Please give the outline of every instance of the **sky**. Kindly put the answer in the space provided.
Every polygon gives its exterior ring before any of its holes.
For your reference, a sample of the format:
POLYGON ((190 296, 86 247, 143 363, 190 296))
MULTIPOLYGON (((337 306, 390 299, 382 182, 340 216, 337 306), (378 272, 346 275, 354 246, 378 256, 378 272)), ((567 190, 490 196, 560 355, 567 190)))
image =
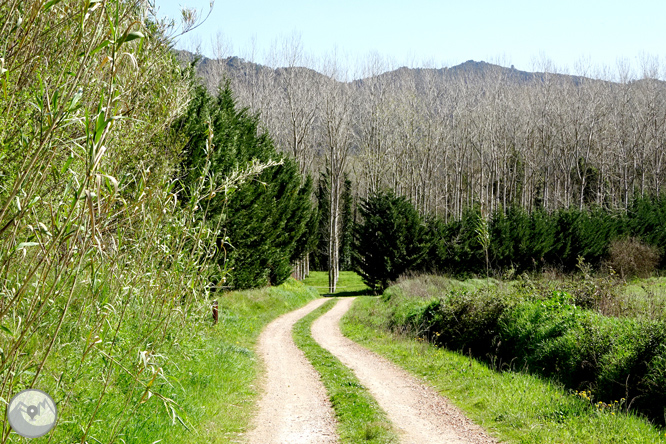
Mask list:
MULTIPOLYGON (((210 16, 201 26, 178 39, 176 47, 191 50, 198 48, 208 57, 214 56, 211 42, 219 33, 227 45, 226 56, 235 55, 261 63, 270 63, 270 50, 277 42, 297 38, 305 52, 319 59, 334 53, 351 67, 357 67, 377 54, 393 67, 438 67, 453 66, 469 60, 492 62, 526 71, 542 70, 546 65, 551 71, 591 75, 603 67, 616 71, 618 66, 631 67, 631 77, 640 77, 646 61, 666 63, 666 0, 551 0, 546 2, 535 0, 382 0, 216 0, 210 16)), ((155 0, 158 16, 179 19, 181 7, 195 8, 204 16, 208 13, 210 0, 155 0)), ((663 79, 666 66, 658 73, 663 79)))

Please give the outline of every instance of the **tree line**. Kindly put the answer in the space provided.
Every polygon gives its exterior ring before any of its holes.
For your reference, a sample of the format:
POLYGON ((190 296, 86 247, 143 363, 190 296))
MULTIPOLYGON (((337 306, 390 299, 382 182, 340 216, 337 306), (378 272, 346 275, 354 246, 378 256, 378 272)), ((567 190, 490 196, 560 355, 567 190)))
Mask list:
POLYGON ((393 69, 381 57, 371 57, 355 81, 335 58, 315 62, 305 54, 298 40, 291 40, 275 51, 269 68, 233 57, 208 60, 204 71, 210 85, 228 77, 240 103, 261 113, 261 123, 273 136, 279 149, 294 156, 302 170, 317 174, 325 169, 330 176, 329 249, 332 285, 338 267, 340 199, 344 174, 352 179, 354 199, 365 198, 380 190, 393 189, 398 196, 406 196, 422 215, 440 216, 446 222, 462 219, 469 208, 478 208, 485 216, 517 206, 527 211, 600 208, 628 210, 636 197, 662 193, 665 179, 666 92, 657 59, 643 57, 639 79, 632 75, 628 67, 620 64, 616 72, 583 70, 578 76, 558 74, 546 62, 539 73, 528 73, 485 63, 470 62, 448 69, 393 69), (304 66, 317 66, 317 71, 304 66))
POLYGON ((466 209, 461 219, 445 221, 442 217, 421 216, 409 200, 390 191, 381 191, 361 200, 359 221, 354 226, 353 266, 373 290, 380 292, 406 272, 442 273, 462 277, 490 275, 511 278, 525 272, 541 272, 548 269, 558 272, 580 271, 584 273, 601 269, 624 278, 650 276, 656 269, 665 269, 666 225, 666 195, 634 198, 627 211, 610 211, 598 208, 593 210, 571 208, 548 212, 542 209, 529 212, 517 206, 506 209, 498 209, 489 216, 484 216, 479 207, 466 209))

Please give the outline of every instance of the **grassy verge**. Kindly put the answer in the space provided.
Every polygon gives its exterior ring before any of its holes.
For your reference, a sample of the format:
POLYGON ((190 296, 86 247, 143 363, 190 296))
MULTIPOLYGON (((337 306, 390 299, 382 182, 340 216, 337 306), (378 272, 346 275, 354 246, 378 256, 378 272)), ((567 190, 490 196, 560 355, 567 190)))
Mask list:
MULTIPOLYGON (((364 295, 368 293, 370 289, 364 284, 360 276, 356 273, 352 271, 341 271, 335 293, 336 296, 355 296, 364 295)), ((313 287, 322 295, 329 294, 328 279, 328 272, 321 272, 313 271, 303 280, 303 284, 313 287)))
POLYGON ((131 422, 121 437, 127 442, 165 442, 177 444, 182 443, 219 443, 238 442, 238 435, 246 429, 254 411, 254 403, 258 394, 255 385, 260 365, 255 358, 254 348, 258 337, 264 326, 280 315, 302 306, 318 296, 313 290, 291 279, 279 287, 229 293, 219 296, 219 323, 215 326, 209 325, 200 331, 192 331, 190 342, 178 344, 178 359, 172 361, 165 372, 173 376, 161 391, 163 395, 175 400, 181 408, 176 411, 190 430, 181 425, 178 418, 165 414, 163 405, 158 402, 151 403, 155 414, 147 420, 131 422))
POLYGON ((355 377, 352 371, 331 354, 317 344, 311 336, 310 329, 312 322, 335 305, 333 300, 327 302, 321 307, 299 321, 294 328, 294 338, 297 345, 305 354, 307 358, 319 373, 330 397, 338 422, 338 429, 341 444, 370 443, 391 443, 398 442, 397 437, 384 413, 374 399, 355 377))
POLYGON ((360 298, 342 321, 343 334, 382 355, 411 372, 425 379, 465 412, 476 422, 503 440, 520 443, 666 443, 664 432, 654 427, 647 421, 630 414, 622 413, 618 407, 601 407, 583 395, 571 393, 555 383, 533 376, 517 372, 497 372, 471 358, 433 346, 429 343, 390 333, 383 328, 389 314, 383 303, 379 299, 360 298))

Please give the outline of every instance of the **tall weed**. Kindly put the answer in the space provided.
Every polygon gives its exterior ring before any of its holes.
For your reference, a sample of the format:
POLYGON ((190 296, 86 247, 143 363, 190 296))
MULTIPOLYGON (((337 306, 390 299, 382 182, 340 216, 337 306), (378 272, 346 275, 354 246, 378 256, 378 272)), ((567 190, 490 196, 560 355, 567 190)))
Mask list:
MULTIPOLYGON (((216 253, 214 224, 206 225, 205 202, 261 171, 266 165, 255 164, 247 171, 235 171, 224 183, 224 190, 214 190, 204 172, 191 201, 180 204, 173 179, 183 142, 173 138, 167 129, 186 105, 192 86, 188 73, 183 72, 170 53, 164 27, 151 16, 147 2, 135 0, 63 1, 14 1, 0 2, 0 57, 3 63, 0 84, 0 275, 0 399, 6 402, 21 389, 35 386, 53 395, 59 409, 59 423, 48 439, 55 442, 115 442, 131 418, 150 417, 158 411, 170 416, 175 424, 190 427, 169 394, 178 383, 165 370, 196 330, 208 322, 209 276, 225 274, 208 260, 216 253)), ((0 441, 4 443, 16 439, 5 420, 0 441)))

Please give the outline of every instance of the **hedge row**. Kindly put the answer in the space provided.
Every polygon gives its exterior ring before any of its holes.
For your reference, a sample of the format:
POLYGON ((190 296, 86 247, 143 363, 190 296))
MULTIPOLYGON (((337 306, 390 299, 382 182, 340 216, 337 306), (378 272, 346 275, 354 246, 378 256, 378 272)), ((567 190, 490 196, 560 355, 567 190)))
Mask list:
POLYGON ((607 402, 617 401, 657 422, 664 423, 666 410, 666 322, 606 317, 592 311, 580 308, 573 304, 573 298, 565 292, 556 291, 550 299, 542 300, 531 298, 516 300, 516 296, 500 296, 495 291, 457 292, 430 299, 404 297, 392 287, 385 294, 383 300, 392 306, 391 328, 403 330, 407 329, 446 348, 475 356, 502 370, 521 370, 554 379, 574 390, 591 390, 597 399, 607 402))
MULTIPOLYGON (((636 237, 646 244, 656 247, 661 256, 660 270, 666 267, 666 195, 637 198, 626 211, 564 209, 551 213, 540 210, 529 213, 520 208, 499 209, 488 217, 488 229, 490 240, 489 251, 490 267, 497 271, 513 268, 518 272, 540 270, 547 266, 560 268, 564 271, 575 271, 579 256, 594 267, 599 267, 608 256, 611 241, 619 238, 636 237)), ((479 209, 468 209, 459 220, 445 222, 439 219, 431 219, 428 224, 432 245, 423 268, 458 275, 484 274, 486 269, 485 254, 479 239, 479 223, 481 216, 479 209)))

